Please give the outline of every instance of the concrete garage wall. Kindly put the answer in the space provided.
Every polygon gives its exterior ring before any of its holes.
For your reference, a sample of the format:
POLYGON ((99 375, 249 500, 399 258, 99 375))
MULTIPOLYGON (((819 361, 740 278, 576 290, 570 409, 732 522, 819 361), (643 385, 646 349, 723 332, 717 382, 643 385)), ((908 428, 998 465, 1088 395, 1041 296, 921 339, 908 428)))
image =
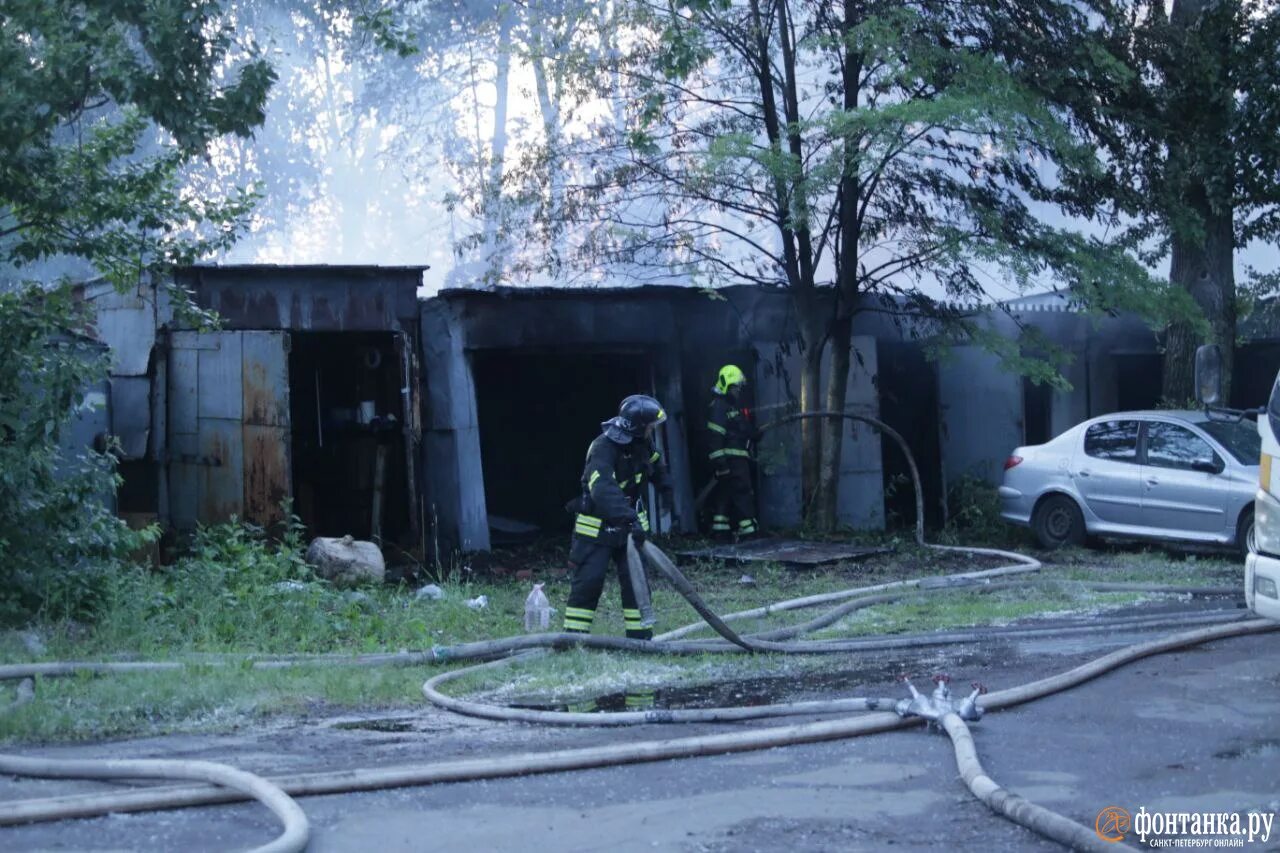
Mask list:
POLYGON ((975 346, 955 347, 939 365, 939 394, 942 424, 941 435, 944 472, 948 487, 964 476, 976 476, 993 483, 998 482, 1002 474, 1002 462, 1015 447, 1023 443, 1022 406, 1022 377, 1005 370, 996 356, 975 346))

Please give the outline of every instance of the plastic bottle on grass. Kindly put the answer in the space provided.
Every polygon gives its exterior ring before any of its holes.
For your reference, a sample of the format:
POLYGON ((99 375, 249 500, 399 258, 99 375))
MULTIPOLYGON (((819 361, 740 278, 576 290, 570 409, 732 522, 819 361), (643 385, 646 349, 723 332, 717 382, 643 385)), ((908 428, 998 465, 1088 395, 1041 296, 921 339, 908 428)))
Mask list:
POLYGON ((543 591, 543 584, 539 583, 534 585, 525 602, 525 632, 533 632, 547 630, 550 624, 552 609, 548 599, 543 591))

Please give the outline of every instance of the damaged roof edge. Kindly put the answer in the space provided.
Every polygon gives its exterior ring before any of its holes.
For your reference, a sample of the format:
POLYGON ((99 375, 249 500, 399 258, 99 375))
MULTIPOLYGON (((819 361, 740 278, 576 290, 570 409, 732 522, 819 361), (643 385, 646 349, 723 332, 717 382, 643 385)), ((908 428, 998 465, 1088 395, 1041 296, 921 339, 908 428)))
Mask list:
POLYGON ((687 285, 663 284, 646 284, 642 285, 605 285, 584 287, 539 285, 533 286, 499 285, 474 288, 458 287, 441 289, 432 298, 491 298, 498 299, 536 297, 588 298, 605 299, 621 296, 639 296, 658 297, 679 294, 702 297, 714 300, 717 293, 753 292, 785 294, 790 291, 788 287, 747 284, 710 288, 687 285))
POLYGON ((288 272, 301 272, 318 271, 340 273, 351 273, 368 272, 372 273, 399 272, 423 272, 432 268, 428 265, 387 265, 365 264, 272 264, 268 263, 258 264, 244 263, 246 264, 194 264, 175 268, 175 272, 179 273, 187 271, 200 272, 217 271, 236 272, 273 271, 288 272))

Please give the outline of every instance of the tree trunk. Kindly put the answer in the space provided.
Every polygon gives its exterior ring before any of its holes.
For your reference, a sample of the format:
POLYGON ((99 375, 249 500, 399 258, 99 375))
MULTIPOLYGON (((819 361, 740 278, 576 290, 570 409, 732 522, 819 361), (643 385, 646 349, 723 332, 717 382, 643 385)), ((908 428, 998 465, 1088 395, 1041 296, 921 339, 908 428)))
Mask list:
MULTIPOLYGON (((838 522, 838 502, 844 434, 848 427, 845 419, 823 419, 818 483, 812 512, 813 526, 822 531, 834 530, 838 522)), ((847 404, 848 378, 851 364, 850 341, 852 326, 851 318, 841 317, 833 323, 830 336, 830 365, 826 383, 825 410, 835 412, 844 412, 847 404)))
POLYGON ((500 11, 496 63, 495 85, 496 91, 491 156, 488 179, 484 187, 484 219, 485 237, 484 244, 486 275, 498 284, 505 265, 499 230, 501 215, 502 185, 505 168, 505 152, 508 137, 507 128, 512 31, 512 17, 510 11, 500 11))
MULTIPOLYGON (((564 178, 560 147, 561 119, 558 99, 559 91, 552 93, 547 66, 545 28, 539 25, 536 30, 538 34, 531 62, 535 79, 535 88, 544 127, 544 137, 548 154, 546 165, 548 176, 548 207, 552 222, 559 222, 563 205, 563 194, 564 178)), ((564 261, 563 227, 553 225, 553 232, 551 250, 556 268, 564 261)))
MULTIPOLYGON (((851 343, 853 307, 858 297, 858 265, 861 231, 857 208, 864 190, 860 180, 857 144, 847 139, 842 146, 842 170, 838 206, 840 236, 836 261, 837 285, 830 323, 826 330, 831 353, 824 408, 834 413, 846 410, 848 381, 851 364, 851 343)), ((822 419, 821 447, 816 494, 812 505, 811 522, 819 531, 832 531, 837 527, 843 441, 849 423, 842 418, 822 419)), ((857 111, 862 63, 862 55, 846 47, 841 70, 843 108, 849 115, 857 111)), ((862 20, 861 11, 855 0, 845 0, 843 5, 846 46, 854 42, 848 37, 853 27, 862 20)))
MULTIPOLYGON (((804 509, 804 520, 810 523, 819 490, 821 465, 822 425, 819 419, 805 419, 800 422, 801 434, 801 462, 802 505, 804 509)), ((802 412, 811 412, 820 410, 822 404, 821 393, 821 374, 823 346, 820 337, 807 342, 801 370, 801 396, 800 403, 802 412)))
POLYGON ((1200 343, 1216 343, 1221 347, 1223 358, 1223 404, 1229 403, 1236 328, 1236 312, 1233 261, 1233 223, 1231 214, 1214 214, 1204 205, 1200 212, 1204 222, 1204 235, 1174 233, 1172 241, 1171 282, 1189 292, 1210 324, 1209 340, 1202 340, 1190 323, 1172 323, 1167 332, 1163 373, 1163 398, 1170 403, 1181 406, 1194 399, 1194 353, 1200 343))
MULTIPOLYGON (((1234 236, 1233 201, 1235 178, 1230 131, 1234 107, 1229 65, 1233 42, 1233 6, 1209 0, 1175 0, 1169 12, 1169 24, 1174 29, 1173 45, 1165 75, 1169 107, 1167 172, 1186 212, 1172 216, 1170 281, 1190 294, 1209 325, 1208 342, 1219 344, 1223 354, 1223 402, 1229 401, 1236 323, 1235 287, 1233 265, 1234 236)), ((1173 323, 1167 331, 1162 387, 1164 400, 1179 406, 1194 399, 1194 352, 1203 339, 1187 323, 1173 323)))

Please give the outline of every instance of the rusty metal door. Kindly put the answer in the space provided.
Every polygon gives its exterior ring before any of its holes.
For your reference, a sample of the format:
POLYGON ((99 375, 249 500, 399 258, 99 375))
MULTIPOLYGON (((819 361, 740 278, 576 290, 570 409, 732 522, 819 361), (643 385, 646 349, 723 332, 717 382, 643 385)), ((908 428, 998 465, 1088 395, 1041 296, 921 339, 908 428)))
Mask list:
POLYGON ((291 494, 288 364, 288 335, 282 331, 222 331, 209 333, 175 332, 171 335, 169 358, 169 478, 172 524, 181 529, 227 520, 232 515, 265 526, 281 519, 280 502, 291 494))

